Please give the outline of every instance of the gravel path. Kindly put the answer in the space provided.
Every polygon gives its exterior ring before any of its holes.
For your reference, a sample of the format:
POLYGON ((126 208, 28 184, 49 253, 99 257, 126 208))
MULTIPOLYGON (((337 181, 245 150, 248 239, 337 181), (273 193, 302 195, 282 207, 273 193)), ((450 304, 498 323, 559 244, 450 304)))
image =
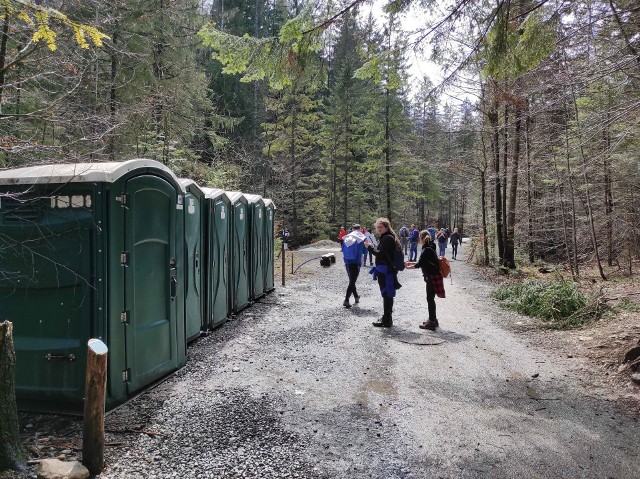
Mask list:
POLYGON ((99 478, 458 478, 640 478, 640 437, 637 419, 616 409, 613 402, 591 394, 571 371, 571 360, 528 344, 526 336, 506 326, 519 318, 498 308, 488 295, 489 289, 463 261, 452 262, 453 285, 446 279, 447 299, 437 301, 441 329, 436 332, 421 331, 416 326, 427 317, 424 284, 418 271, 408 270, 399 274, 402 287, 396 300, 392 330, 373 328, 370 323, 379 317, 382 307, 377 288, 364 268, 357 283, 362 302, 348 311, 341 306, 347 278, 339 259, 331 268, 320 268, 315 261, 303 267, 293 283, 279 289, 207 337, 191 346, 189 364, 168 380, 108 415, 108 435, 107 467, 99 478))

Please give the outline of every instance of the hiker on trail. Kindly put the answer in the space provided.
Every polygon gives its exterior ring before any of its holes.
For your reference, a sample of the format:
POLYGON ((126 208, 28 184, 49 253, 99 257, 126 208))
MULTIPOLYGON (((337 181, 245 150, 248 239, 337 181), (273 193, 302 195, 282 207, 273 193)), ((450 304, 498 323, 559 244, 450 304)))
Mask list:
POLYGON ((454 228, 454 230, 450 237, 450 243, 452 247, 452 259, 456 260, 457 258, 458 245, 460 244, 461 245, 462 240, 457 228, 454 228))
POLYGON ((446 252, 447 241, 448 237, 447 236, 444 228, 441 228, 439 232, 436 235, 436 239, 439 249, 439 256, 445 256, 446 252))
MULTIPOLYGON (((372 233, 371 228, 367 228, 366 230, 365 237, 368 242, 375 248, 377 248, 378 243, 376 239, 374 234, 372 233)), ((365 266, 367 261, 366 260, 367 254, 369 258, 369 265, 373 267, 373 256, 371 252, 367 249, 365 247, 365 254, 363 262, 363 266, 365 266)))
POLYGON ((410 254, 409 261, 417 261, 417 249, 419 237, 419 231, 414 224, 411 224, 410 235, 409 233, 410 250, 410 254))
POLYGON ((420 268, 426 285, 426 290, 428 309, 428 320, 418 326, 422 329, 435 330, 439 325, 436 313, 435 295, 441 298, 445 298, 444 280, 440 272, 439 260, 432 245, 429 230, 424 230, 419 233, 420 243, 422 247, 420 258, 416 263, 406 262, 406 269, 420 268))
POLYGON ((341 225, 340 230, 338 236, 338 238, 341 244, 342 244, 344 238, 347 234, 346 230, 345 230, 344 226, 341 225))
POLYGON ((354 231, 343 237, 342 248, 343 258, 349 281, 343 306, 351 309, 350 298, 353 293, 355 303, 359 303, 359 296, 356 289, 356 282, 359 275, 362 256, 366 252, 365 243, 365 237, 360 231, 359 225, 354 225, 354 231))
POLYGON ((400 238, 401 250, 406 257, 407 253, 407 247, 409 239, 409 231, 406 226, 403 225, 400 229, 398 233, 400 238))
POLYGON ((387 218, 378 218, 375 224, 376 230, 380 237, 377 248, 365 241, 365 245, 372 254, 376 257, 375 266, 369 271, 378 282, 383 300, 383 315, 379 321, 371 323, 377 327, 391 327, 393 323, 392 318, 392 311, 396 290, 401 287, 397 280, 397 272, 393 262, 395 251, 398 250, 402 254, 401 249, 401 245, 387 218))
POLYGON ((436 232, 435 224, 432 224, 427 230, 429 231, 431 239, 431 242, 434 243, 436 238, 436 232))

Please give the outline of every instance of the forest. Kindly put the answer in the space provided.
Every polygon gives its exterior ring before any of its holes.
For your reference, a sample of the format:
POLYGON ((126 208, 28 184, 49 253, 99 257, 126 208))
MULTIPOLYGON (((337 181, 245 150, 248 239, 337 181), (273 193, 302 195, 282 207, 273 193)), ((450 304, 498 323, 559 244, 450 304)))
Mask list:
POLYGON ((640 141, 640 3, 636 0, 392 0, 387 2, 271 0, 0 0, 0 168, 12 168, 40 163, 119 161, 141 157, 155 159, 204 186, 258 193, 275 201, 279 226, 288 228, 293 246, 336 236, 340 226, 356 222, 370 226, 381 215, 394 223, 455 227, 474 239, 476 260, 511 268, 540 259, 564 264, 576 278, 585 264, 594 264, 603 280, 610 265, 632 275, 639 251, 640 141), (409 69, 416 58, 435 66, 439 74, 416 77, 409 69))

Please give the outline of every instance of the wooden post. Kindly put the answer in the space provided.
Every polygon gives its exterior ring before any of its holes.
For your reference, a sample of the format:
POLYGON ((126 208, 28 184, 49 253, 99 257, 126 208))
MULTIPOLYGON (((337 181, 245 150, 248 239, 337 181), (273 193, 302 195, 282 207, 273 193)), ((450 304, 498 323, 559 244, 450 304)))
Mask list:
POLYGON ((92 475, 100 474, 104 465, 104 422, 108 348, 103 342, 97 339, 90 339, 88 343, 87 363, 85 389, 83 447, 83 458, 82 462, 92 475))
POLYGON ((15 392, 15 352, 13 344, 12 322, 0 322, 0 471, 7 469, 19 469, 23 467, 22 462, 25 456, 20 440, 15 392))
POLYGON ((293 276, 294 272, 294 253, 295 252, 291 251, 291 273, 293 276))
POLYGON ((281 252, 282 264, 281 272, 282 280, 282 285, 284 288, 285 284, 285 276, 286 270, 285 272, 286 264, 286 238, 283 237, 282 248, 281 252))

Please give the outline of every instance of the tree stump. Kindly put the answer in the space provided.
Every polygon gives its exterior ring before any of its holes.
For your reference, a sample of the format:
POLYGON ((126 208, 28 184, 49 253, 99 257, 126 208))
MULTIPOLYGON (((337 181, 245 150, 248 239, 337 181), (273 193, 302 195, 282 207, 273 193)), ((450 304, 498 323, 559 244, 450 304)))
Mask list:
POLYGON ((13 469, 22 469, 25 456, 20 440, 15 392, 15 352, 13 344, 12 323, 5 321, 0 324, 0 470, 13 469))

